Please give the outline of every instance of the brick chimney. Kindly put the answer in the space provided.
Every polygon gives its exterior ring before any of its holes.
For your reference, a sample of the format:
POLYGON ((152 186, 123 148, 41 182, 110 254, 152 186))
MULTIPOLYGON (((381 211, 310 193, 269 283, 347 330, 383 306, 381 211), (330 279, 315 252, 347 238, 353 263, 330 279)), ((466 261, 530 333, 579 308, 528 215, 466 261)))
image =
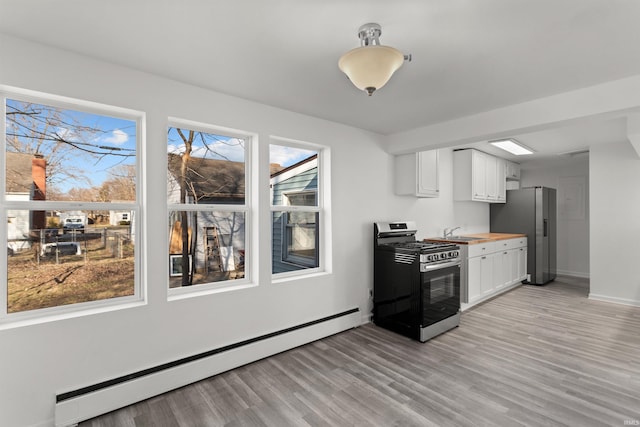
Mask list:
MULTIPOLYGON (((41 154, 36 154, 32 160, 32 174, 33 186, 31 198, 33 200, 46 200, 46 161, 41 154)), ((46 228, 46 211, 32 211, 32 220, 31 229, 42 229, 46 228)))

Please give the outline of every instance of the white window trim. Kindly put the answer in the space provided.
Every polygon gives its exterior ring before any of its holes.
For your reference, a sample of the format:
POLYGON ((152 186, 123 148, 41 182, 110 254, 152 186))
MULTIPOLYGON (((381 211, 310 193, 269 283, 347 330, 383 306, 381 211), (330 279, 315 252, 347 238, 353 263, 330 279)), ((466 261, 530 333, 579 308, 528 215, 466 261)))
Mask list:
POLYGON ((22 201, 8 200, 6 196, 6 155, 0 156, 0 180, 2 208, 0 210, 0 239, 7 242, 6 212, 10 210, 109 210, 116 206, 132 211, 139 220, 136 225, 134 264, 134 295, 37 309, 12 313, 8 313, 8 289, 7 250, 0 251, 0 314, 0 330, 10 328, 88 315, 108 311, 123 309, 146 304, 146 288, 144 275, 146 258, 144 254, 146 250, 145 243, 146 225, 142 203, 146 189, 145 170, 146 114, 140 111, 24 89, 0 85, 1 116, 0 121, 0 150, 6 154, 6 104, 8 99, 35 103, 72 110, 130 120, 136 123, 136 200, 129 203, 116 203, 45 201, 22 201))
MULTIPOLYGON (((173 301, 230 291, 243 289, 254 286, 254 280, 253 262, 255 249, 258 245, 254 241, 252 229, 255 205, 253 188, 254 184, 252 177, 252 161, 257 146, 258 134, 251 132, 190 120, 173 117, 169 117, 167 129, 172 128, 179 128, 192 130, 200 132, 239 138, 245 140, 245 204, 191 204, 167 203, 167 229, 169 228, 168 219, 169 213, 176 211, 241 212, 245 215, 244 221, 245 227, 245 271, 244 278, 224 281, 198 284, 186 287, 169 288, 169 274, 166 275, 167 301, 173 301)), ((167 242, 165 248, 167 267, 165 271, 169 270, 169 244, 167 235, 167 242)), ((164 169, 166 174, 165 184, 168 180, 168 170, 164 169)))
MULTIPOLYGON (((319 230, 318 268, 305 268, 294 271, 275 273, 271 272, 272 283, 280 283, 292 280, 331 273, 332 267, 331 226, 331 199, 330 195, 331 183, 331 172, 330 168, 331 156, 331 151, 328 146, 271 135, 270 144, 317 151, 317 158, 314 162, 310 162, 306 165, 307 170, 317 166, 318 172, 317 206, 304 206, 270 205, 271 227, 273 229, 273 212, 299 211, 314 212, 319 212, 318 226, 319 230)), ((273 257, 273 248, 271 247, 269 256, 273 257)), ((279 182, 285 178, 277 178, 274 182, 279 182)), ((273 200, 273 195, 270 193, 270 204, 273 200)))

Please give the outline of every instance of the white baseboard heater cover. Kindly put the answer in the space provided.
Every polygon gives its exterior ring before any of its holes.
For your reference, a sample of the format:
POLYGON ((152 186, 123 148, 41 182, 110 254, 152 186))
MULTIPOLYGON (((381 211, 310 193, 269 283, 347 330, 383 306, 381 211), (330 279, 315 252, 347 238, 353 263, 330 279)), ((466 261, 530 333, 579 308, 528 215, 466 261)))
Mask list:
POLYGON ((347 311, 262 336, 219 349, 214 350, 160 366, 81 389, 63 393, 56 396, 55 417, 55 427, 73 426, 83 421, 210 377, 264 358, 360 325, 362 320, 360 310, 355 308, 347 311))

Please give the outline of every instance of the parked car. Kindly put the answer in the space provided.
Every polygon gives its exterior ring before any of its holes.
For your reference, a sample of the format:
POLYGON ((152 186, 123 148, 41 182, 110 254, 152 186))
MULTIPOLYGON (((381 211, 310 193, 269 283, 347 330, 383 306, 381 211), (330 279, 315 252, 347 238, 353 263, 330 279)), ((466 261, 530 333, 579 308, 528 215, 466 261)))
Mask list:
POLYGON ((64 219, 63 226, 63 233, 71 232, 75 231, 76 232, 84 233, 85 223, 84 218, 78 217, 68 217, 64 219))

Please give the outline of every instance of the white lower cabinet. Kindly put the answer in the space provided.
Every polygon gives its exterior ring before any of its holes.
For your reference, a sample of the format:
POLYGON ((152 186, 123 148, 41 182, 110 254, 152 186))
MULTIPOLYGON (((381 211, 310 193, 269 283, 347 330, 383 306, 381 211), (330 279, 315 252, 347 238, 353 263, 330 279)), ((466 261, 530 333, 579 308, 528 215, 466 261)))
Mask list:
POLYGON ((475 304, 499 293, 527 279, 526 268, 527 242, 526 238, 517 238, 482 244, 462 246, 462 252, 465 257, 462 273, 462 285, 466 290, 462 289, 463 303, 475 304), (464 300, 465 294, 467 298, 464 300))
POLYGON ((516 253, 517 259, 517 267, 515 275, 517 276, 518 280, 522 281, 527 280, 527 256, 528 250, 526 246, 524 247, 518 248, 516 253))
POLYGON ((493 278, 494 274, 493 255, 483 255, 468 259, 468 293, 469 303, 480 299, 485 295, 493 291, 493 278))

